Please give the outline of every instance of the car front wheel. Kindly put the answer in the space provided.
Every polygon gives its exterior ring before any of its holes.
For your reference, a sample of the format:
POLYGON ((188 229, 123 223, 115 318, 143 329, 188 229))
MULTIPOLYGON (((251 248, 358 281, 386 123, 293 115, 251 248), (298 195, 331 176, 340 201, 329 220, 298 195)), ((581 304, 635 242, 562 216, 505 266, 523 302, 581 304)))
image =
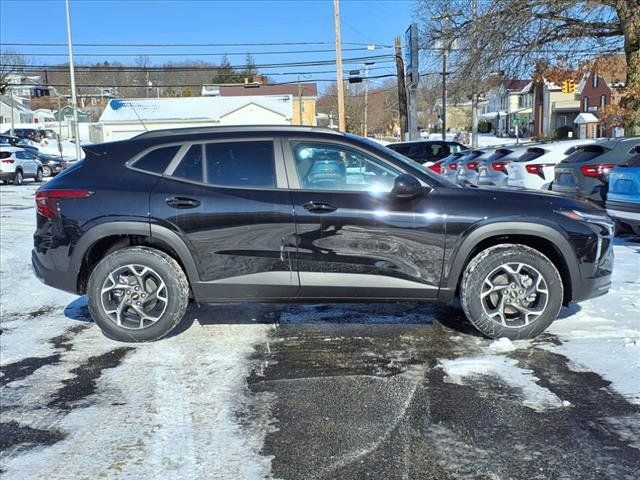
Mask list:
POLYGON ((160 339, 169 333, 182 319, 188 303, 189 287, 187 279, 179 264, 173 258, 161 251, 146 247, 128 247, 113 252, 100 261, 90 275, 87 292, 89 310, 93 319, 106 335, 117 340, 131 342, 142 342, 160 339))
POLYGON ((44 165, 42 170, 43 176, 48 178, 49 177, 52 175, 52 171, 50 167, 46 165, 44 165))
POLYGON ((556 319, 562 305, 563 295, 563 286, 561 277, 555 265, 542 253, 525 245, 513 244, 502 244, 484 250, 472 259, 465 270, 460 289, 461 304, 468 319, 480 332, 491 338, 506 337, 510 339, 533 338, 542 332, 556 319))

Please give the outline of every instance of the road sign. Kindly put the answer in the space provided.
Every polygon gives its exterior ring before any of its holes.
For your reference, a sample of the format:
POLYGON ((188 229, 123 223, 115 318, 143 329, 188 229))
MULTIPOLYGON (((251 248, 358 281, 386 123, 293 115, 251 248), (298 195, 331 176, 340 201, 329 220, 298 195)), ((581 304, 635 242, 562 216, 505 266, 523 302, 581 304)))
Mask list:
POLYGON ((524 117, 520 117, 518 116, 513 119, 513 123, 516 125, 524 125, 526 124, 526 120, 524 117))
POLYGON ((417 87, 419 80, 419 67, 418 44, 418 32, 416 23, 412 23, 405 33, 405 54, 404 54, 406 81, 408 87, 413 88, 417 87))

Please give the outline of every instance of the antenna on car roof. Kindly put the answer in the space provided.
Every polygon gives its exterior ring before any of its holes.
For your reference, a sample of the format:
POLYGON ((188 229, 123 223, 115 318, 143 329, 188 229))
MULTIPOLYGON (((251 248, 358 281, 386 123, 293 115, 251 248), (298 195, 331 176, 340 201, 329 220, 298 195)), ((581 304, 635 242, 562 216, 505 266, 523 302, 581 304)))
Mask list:
POLYGON ((145 130, 145 133, 149 131, 133 104, 133 102, 128 101, 125 105, 125 101, 116 99, 112 99, 110 103, 111 108, 114 110, 118 110, 126 105, 130 107, 142 125, 145 130))

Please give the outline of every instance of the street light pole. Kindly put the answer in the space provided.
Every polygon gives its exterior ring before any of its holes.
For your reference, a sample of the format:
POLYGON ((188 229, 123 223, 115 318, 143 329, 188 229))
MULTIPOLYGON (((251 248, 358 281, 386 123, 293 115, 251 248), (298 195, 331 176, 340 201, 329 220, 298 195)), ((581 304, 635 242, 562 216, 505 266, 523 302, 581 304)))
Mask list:
POLYGON ((345 108, 344 89, 342 56, 340 30, 340 21, 339 0, 334 0, 334 18, 335 40, 336 59, 337 83, 338 105, 338 122, 340 131, 345 132, 346 130, 345 108))
POLYGON ((364 103, 364 117, 363 136, 367 138, 368 132, 368 79, 369 65, 365 62, 365 80, 364 103))
POLYGON ((10 135, 14 137, 14 102, 13 91, 11 87, 8 88, 10 96, 11 116, 11 124, 10 135))
POLYGON ((76 160, 81 160, 81 153, 79 129, 77 103, 76 88, 74 67, 73 58, 73 53, 71 35, 71 26, 69 4, 69 0, 65 0, 68 48, 70 72, 71 90, 73 109, 74 131, 76 155, 76 160))

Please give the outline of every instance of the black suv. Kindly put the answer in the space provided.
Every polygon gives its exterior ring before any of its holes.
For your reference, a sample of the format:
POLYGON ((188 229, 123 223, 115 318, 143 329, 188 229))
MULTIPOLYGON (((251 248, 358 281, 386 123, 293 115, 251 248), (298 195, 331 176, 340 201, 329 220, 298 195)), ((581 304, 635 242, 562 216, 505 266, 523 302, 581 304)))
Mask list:
POLYGON ((93 318, 109 337, 129 341, 146 341, 163 337, 180 321, 190 298, 207 303, 248 301, 271 302, 308 301, 450 301, 458 294, 467 317, 481 332, 492 337, 524 338, 538 335, 555 319, 562 305, 604 294, 609 290, 612 265, 612 224, 604 212, 590 203, 548 193, 462 188, 449 183, 417 163, 367 139, 316 127, 216 127, 146 132, 130 140, 85 147, 86 156, 39 189, 36 195, 37 221, 32 259, 35 272, 47 285, 87 296, 93 318))

